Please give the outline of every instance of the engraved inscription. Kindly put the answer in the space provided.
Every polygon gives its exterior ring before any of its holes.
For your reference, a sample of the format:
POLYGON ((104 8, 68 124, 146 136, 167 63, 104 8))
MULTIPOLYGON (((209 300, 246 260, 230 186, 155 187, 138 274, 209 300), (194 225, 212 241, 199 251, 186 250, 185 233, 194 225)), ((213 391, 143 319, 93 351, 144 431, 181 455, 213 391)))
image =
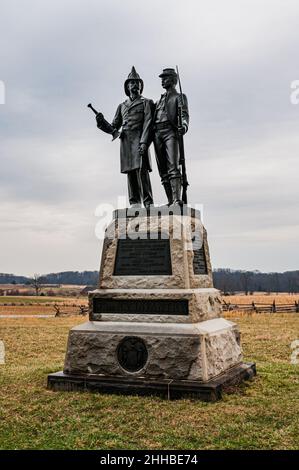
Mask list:
POLYGON ((189 311, 188 304, 188 300, 178 300, 162 299, 158 300, 142 299, 111 299, 93 298, 93 314, 123 314, 156 315, 188 315, 189 311))
POLYGON ((170 244, 169 240, 153 239, 119 239, 118 243, 114 273, 115 276, 157 275, 172 275, 170 249, 170 244))

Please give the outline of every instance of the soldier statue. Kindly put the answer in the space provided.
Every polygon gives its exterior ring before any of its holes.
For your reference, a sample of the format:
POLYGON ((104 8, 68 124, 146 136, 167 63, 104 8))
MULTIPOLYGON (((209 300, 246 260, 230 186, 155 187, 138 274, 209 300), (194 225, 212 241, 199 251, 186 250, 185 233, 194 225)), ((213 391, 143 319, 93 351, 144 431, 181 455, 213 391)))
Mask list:
MULTIPOLYGON (((186 95, 177 93, 176 87, 178 76, 174 68, 166 68, 159 76, 162 80, 162 87, 167 91, 161 97, 156 104, 153 120, 153 138, 158 170, 160 175, 161 181, 168 199, 168 205, 174 204, 182 205, 182 176, 180 166, 183 156, 182 136, 188 131, 189 121, 188 103, 186 95)), ((188 185, 186 179, 184 185, 188 185)))
MULTIPOLYGON (((153 108, 153 102, 143 97, 142 93, 144 85, 143 81, 137 73, 134 67, 133 67, 124 84, 124 91, 129 98, 119 105, 113 120, 111 124, 105 120, 102 113, 97 113, 96 117, 97 127, 103 131, 112 135, 114 140, 119 136, 121 142, 120 147, 121 172, 127 174, 130 207, 141 207, 142 202, 148 210, 153 203, 153 198, 149 172, 152 172, 150 154, 149 149, 153 108), (121 131, 119 135, 119 131, 121 127, 121 131)), ((95 112, 91 105, 89 105, 95 112)))

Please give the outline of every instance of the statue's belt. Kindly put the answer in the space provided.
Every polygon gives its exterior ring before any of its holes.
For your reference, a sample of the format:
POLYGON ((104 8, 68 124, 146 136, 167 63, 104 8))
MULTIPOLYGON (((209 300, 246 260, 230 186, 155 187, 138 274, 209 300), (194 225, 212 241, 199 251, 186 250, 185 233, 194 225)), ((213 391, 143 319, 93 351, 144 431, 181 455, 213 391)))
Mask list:
POLYGON ((137 125, 135 124, 131 126, 130 125, 126 125, 122 127, 122 132, 131 131, 142 130, 143 128, 143 124, 137 125))
POLYGON ((156 122, 154 125, 154 129, 156 130, 165 129, 172 129, 172 125, 171 125, 170 121, 164 121, 160 122, 156 122))

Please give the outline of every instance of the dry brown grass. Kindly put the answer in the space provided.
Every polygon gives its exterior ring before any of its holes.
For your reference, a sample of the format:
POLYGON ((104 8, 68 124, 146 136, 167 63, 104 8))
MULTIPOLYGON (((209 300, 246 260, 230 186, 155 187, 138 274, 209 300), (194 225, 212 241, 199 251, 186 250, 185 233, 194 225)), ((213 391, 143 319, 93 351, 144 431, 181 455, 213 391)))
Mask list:
POLYGON ((68 297, 58 296, 0 296, 0 305, 5 304, 9 304, 13 303, 18 304, 45 304, 49 303, 52 304, 57 303, 70 304, 74 304, 79 305, 88 301, 87 297, 76 297, 72 296, 68 297))
POLYGON ((69 328, 86 320, 78 317, 47 319, 0 319, 0 339, 4 340, 7 354, 6 366, 0 366, 0 449, 146 449, 298 449, 299 404, 298 399, 298 366, 290 364, 291 342, 299 337, 299 314, 280 315, 259 314, 251 317, 239 315, 237 322, 240 327, 245 360, 257 362, 258 377, 252 382, 245 383, 231 394, 224 395, 223 400, 216 403, 205 403, 190 399, 171 401, 154 397, 144 397, 58 392, 46 390, 47 373, 62 370, 69 328))
POLYGON ((3 306, 0 305, 0 315, 50 315, 55 314, 55 312, 53 306, 43 306, 45 305, 37 306, 3 306))
POLYGON ((72 297, 69 298, 63 297, 11 297, 0 297, 0 315, 51 315, 55 314, 54 304, 57 304, 62 312, 66 312, 76 314, 79 312, 79 306, 81 305, 88 306, 88 301, 87 297, 78 298, 72 297), (16 305, 3 305, 6 304, 10 304, 12 303, 16 305))
POLYGON ((285 293, 279 294, 272 293, 270 294, 261 294, 247 295, 249 296, 244 295, 240 295, 224 296, 223 299, 226 303, 239 304, 248 304, 252 302, 259 303, 266 303, 270 305, 275 300, 276 304, 290 304, 294 305, 295 301, 299 301, 299 294, 283 294, 285 293))

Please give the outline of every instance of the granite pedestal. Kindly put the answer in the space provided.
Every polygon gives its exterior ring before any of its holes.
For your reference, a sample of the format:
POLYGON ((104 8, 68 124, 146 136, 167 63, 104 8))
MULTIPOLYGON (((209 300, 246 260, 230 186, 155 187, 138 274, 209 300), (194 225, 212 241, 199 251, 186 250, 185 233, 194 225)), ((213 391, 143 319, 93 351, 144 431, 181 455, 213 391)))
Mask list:
POLYGON ((239 332, 236 324, 221 317, 221 302, 219 293, 213 286, 212 272, 206 232, 198 212, 184 205, 184 208, 155 208, 151 211, 115 211, 112 222, 106 230, 102 255, 98 289, 89 293, 89 321, 72 329, 69 334, 64 370, 48 376, 48 387, 54 390, 92 390, 113 392, 147 394, 165 394, 170 398, 190 394, 205 400, 215 400, 220 398, 224 387, 255 375, 255 364, 243 364, 239 332))

